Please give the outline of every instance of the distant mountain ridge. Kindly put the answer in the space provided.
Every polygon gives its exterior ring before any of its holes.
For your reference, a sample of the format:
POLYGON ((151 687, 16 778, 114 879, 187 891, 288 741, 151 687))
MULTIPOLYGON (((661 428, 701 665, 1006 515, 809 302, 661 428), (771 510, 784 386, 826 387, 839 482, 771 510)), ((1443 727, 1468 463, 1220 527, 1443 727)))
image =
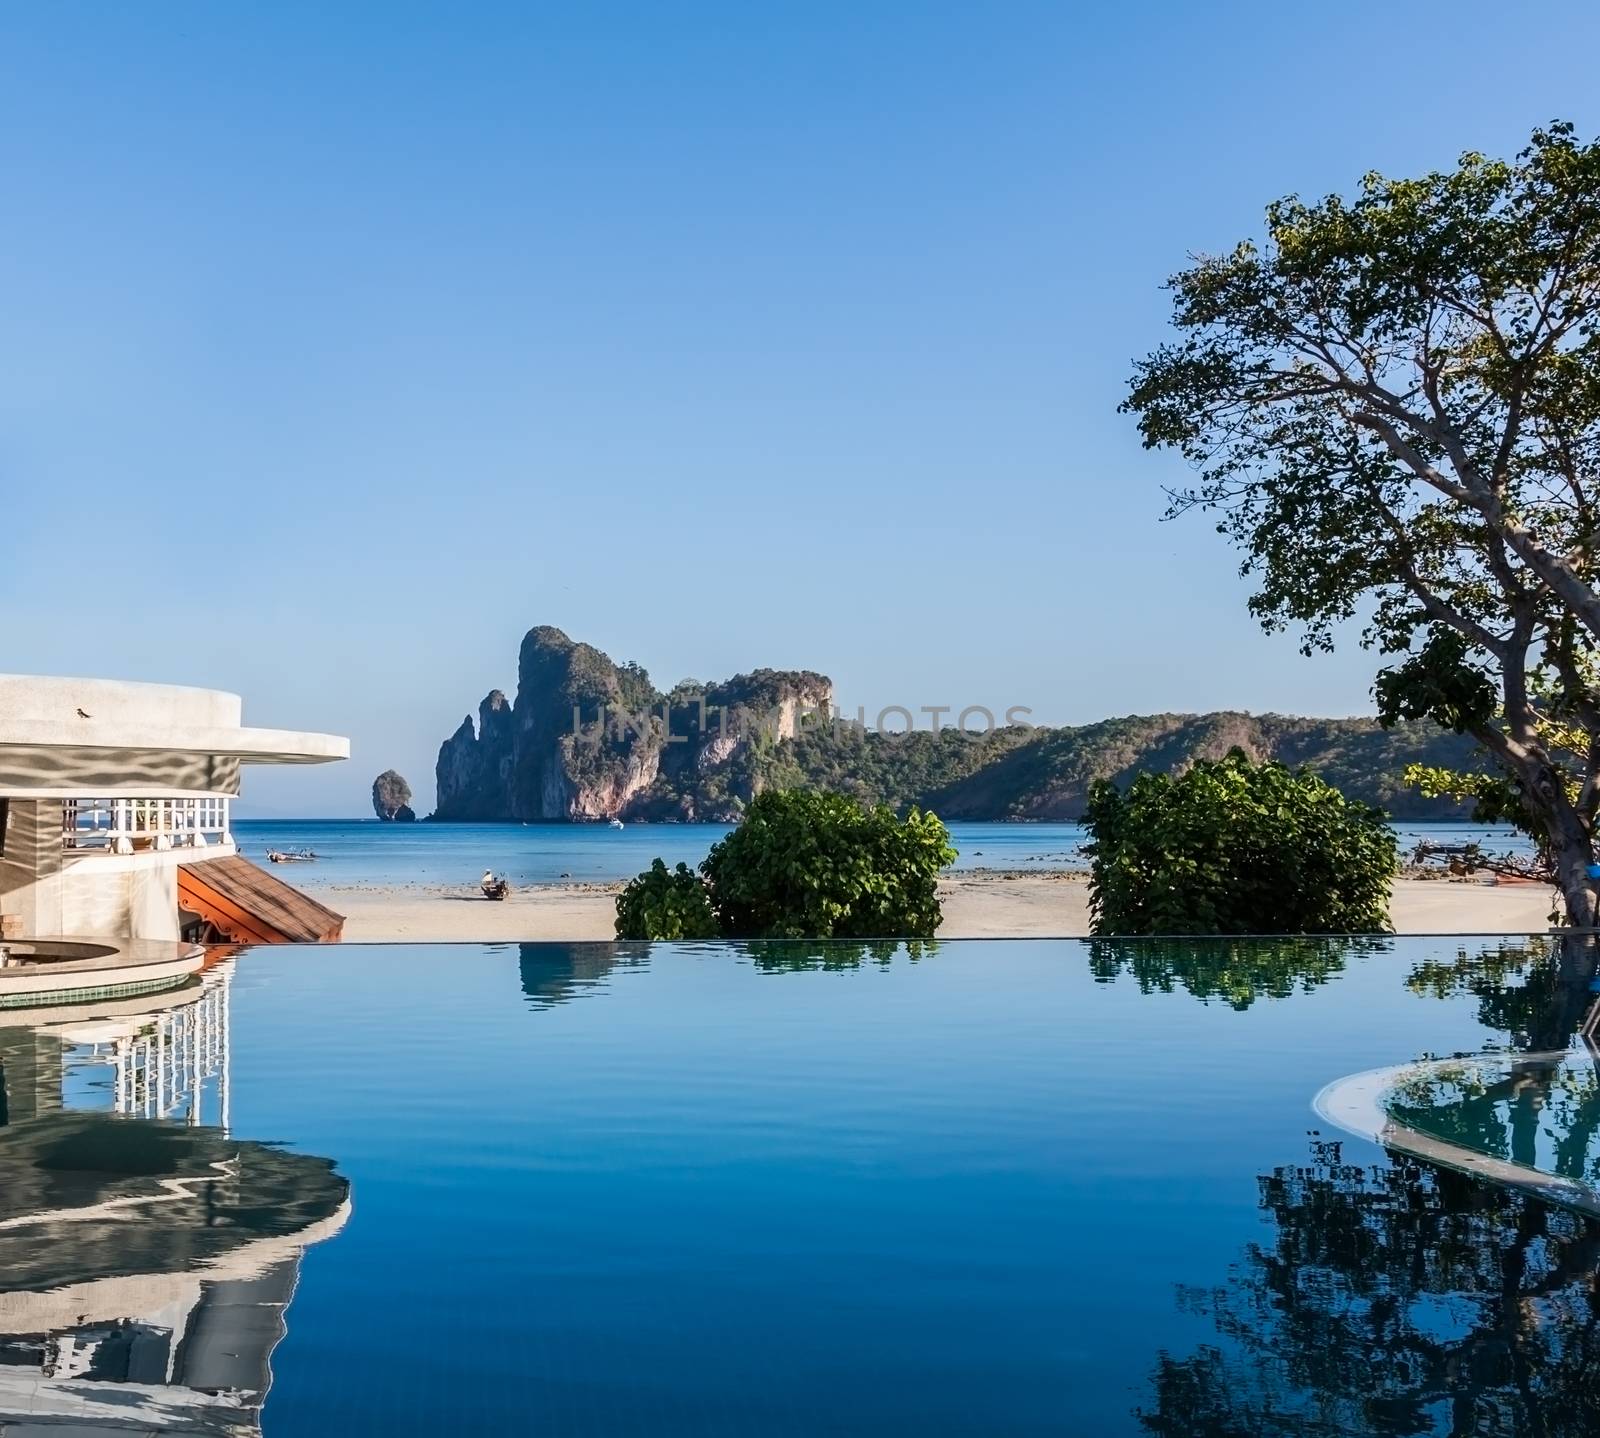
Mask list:
POLYGON ((1458 767, 1474 762, 1476 743, 1427 724, 1405 724, 1387 731, 1371 718, 1324 719, 1225 711, 1202 714, 1165 714, 1111 718, 1084 726, 1000 730, 988 739, 922 733, 887 740, 875 735, 804 734, 768 771, 768 781, 833 789, 904 808, 914 803, 950 819, 1076 820, 1083 816, 1091 784, 1104 778, 1123 786, 1141 772, 1181 773, 1197 760, 1220 758, 1236 745, 1257 760, 1275 759, 1295 767, 1306 765, 1349 796, 1383 808, 1398 818, 1449 819, 1466 817, 1466 806, 1423 798, 1403 783, 1403 770, 1411 763, 1458 767))
POLYGON ((823 788, 903 809, 917 804, 952 820, 1074 820, 1082 816, 1091 784, 1102 778, 1125 784, 1142 771, 1180 773, 1198 759, 1219 757, 1237 745, 1255 758, 1308 766, 1346 794, 1410 819, 1463 818, 1463 806, 1424 799, 1404 786, 1401 773, 1410 762, 1457 767, 1474 762, 1475 742, 1422 723, 1385 730, 1372 718, 1319 719, 1231 712, 1129 716, 1077 727, 1010 727, 976 738, 949 729, 888 736, 821 719, 833 707, 833 683, 815 671, 759 670, 718 683, 686 681, 663 693, 637 664, 622 664, 550 626, 531 629, 520 646, 516 699, 494 689, 439 749, 435 820, 733 820, 756 792, 774 786, 823 788))

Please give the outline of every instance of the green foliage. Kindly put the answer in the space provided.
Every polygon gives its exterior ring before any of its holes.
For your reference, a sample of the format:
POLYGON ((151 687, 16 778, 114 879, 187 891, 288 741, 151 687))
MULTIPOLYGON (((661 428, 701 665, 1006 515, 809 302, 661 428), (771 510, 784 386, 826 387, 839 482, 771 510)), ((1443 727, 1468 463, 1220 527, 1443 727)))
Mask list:
POLYGON ((615 928, 618 939, 645 940, 692 940, 718 938, 719 931, 702 878, 680 862, 672 872, 659 857, 649 869, 631 881, 617 898, 615 928))
POLYGON ((1459 803, 1471 803, 1471 821, 1478 824, 1511 825, 1534 837, 1539 838, 1537 823, 1523 803, 1519 786, 1502 774, 1485 771, 1459 771, 1418 764, 1407 766, 1403 777, 1426 798, 1446 798, 1459 803))
MULTIPOLYGON (((937 796, 998 762, 1039 732, 1018 727, 998 729, 992 734, 964 734, 949 726, 935 734, 926 730, 888 736, 846 724, 821 724, 807 727, 792 744, 781 745, 769 760, 764 777, 775 787, 805 787, 845 794, 864 804, 885 804, 899 813, 935 802, 937 796)), ((997 797, 988 815, 1006 815, 1006 801, 997 797)))
POLYGON ((1136 413, 1145 444, 1178 450, 1198 477, 1174 498, 1172 510, 1207 509, 1244 554, 1244 570, 1258 582, 1250 607, 1268 629, 1299 628, 1306 651, 1331 648, 1343 624, 1363 619, 1365 644, 1401 659, 1377 684, 1385 719, 1424 714, 1477 739, 1530 803, 1528 815, 1557 855, 1571 920, 1586 925, 1596 912, 1592 889, 1581 880, 1600 812, 1600 691, 1592 661, 1600 636, 1600 146, 1579 141, 1568 123, 1537 131, 1513 162, 1465 153, 1455 168, 1407 180, 1367 174, 1354 198, 1283 199, 1267 207, 1265 240, 1201 259, 1169 281, 1177 338, 1138 363, 1125 409, 1136 413), (1579 732, 1564 756, 1552 754, 1539 727, 1547 712, 1579 732))
POLYGON ((914 811, 902 821, 883 805, 868 810, 840 795, 772 789, 754 798, 738 828, 712 848, 702 866, 723 936, 736 939, 930 937, 941 921, 937 887, 938 872, 956 859, 946 829, 936 816, 914 811))
MULTIPOLYGON (((1425 798, 1444 798, 1471 805, 1471 818, 1478 823, 1511 825, 1534 840, 1537 853, 1532 876, 1555 880, 1554 845, 1541 805, 1527 791, 1525 771, 1481 762, 1469 769, 1410 764, 1403 777, 1425 798)), ((1546 758, 1546 779, 1579 819, 1594 803, 1584 786, 1594 787, 1595 781, 1586 777, 1600 743, 1600 732, 1586 721, 1583 702, 1573 703, 1571 691, 1546 671, 1530 675, 1527 686, 1534 708, 1521 726, 1523 743, 1532 742, 1546 758)), ((1597 664, 1594 654, 1574 658, 1572 672, 1586 689, 1595 687, 1597 664)), ((1407 699, 1419 700, 1431 681, 1410 681, 1407 699)), ((1472 680, 1464 665, 1456 681, 1470 688, 1472 680)), ((1392 672, 1397 675, 1410 667, 1409 663, 1392 672)), ((1387 677, 1380 676, 1380 692, 1387 677)))
MULTIPOLYGON (((739 827, 711 849, 698 876, 681 863, 670 873, 660 858, 628 885, 617 901, 616 934, 621 939, 671 940, 721 937, 761 941, 930 938, 942 919, 937 890, 938 874, 957 857, 945 828, 935 815, 914 811, 903 820, 881 805, 868 810, 843 796, 803 791, 769 790, 752 801, 739 827)), ((886 963, 896 944, 823 946, 765 942, 751 948, 760 967, 851 967, 867 956, 886 963)))
POLYGON ((1162 774, 1141 774, 1125 792, 1102 782, 1092 792, 1087 819, 1093 841, 1084 847, 1091 859, 1090 896, 1094 933, 1103 935, 1364 933, 1388 930, 1388 888, 1396 867, 1395 839, 1380 811, 1349 800, 1314 775, 1276 763, 1254 764, 1237 748, 1221 761, 1200 761, 1178 779, 1162 774))
POLYGON ((1380 673, 1373 688, 1380 718, 1387 726, 1403 720, 1428 719, 1459 734, 1484 726, 1496 716, 1497 692, 1480 665, 1470 661, 1467 641, 1459 632, 1433 625, 1419 651, 1400 664, 1380 673))
POLYGON ((897 812, 930 807, 947 819, 1071 819, 1083 814, 1092 785, 1103 778, 1123 786, 1144 770, 1170 770, 1206 752, 1223 752, 1235 743, 1295 766, 1306 764, 1349 797, 1384 807, 1397 817, 1447 819, 1465 815, 1453 801, 1425 799, 1403 781, 1409 763, 1456 767, 1470 764, 1479 746, 1426 721, 1400 721, 1387 730, 1371 719, 1319 719, 1220 712, 1117 717, 1078 727, 1001 728, 988 736, 965 736, 952 729, 893 738, 840 726, 809 727, 799 738, 751 755, 749 782, 757 789, 803 787, 844 794, 864 804, 886 803, 897 812))

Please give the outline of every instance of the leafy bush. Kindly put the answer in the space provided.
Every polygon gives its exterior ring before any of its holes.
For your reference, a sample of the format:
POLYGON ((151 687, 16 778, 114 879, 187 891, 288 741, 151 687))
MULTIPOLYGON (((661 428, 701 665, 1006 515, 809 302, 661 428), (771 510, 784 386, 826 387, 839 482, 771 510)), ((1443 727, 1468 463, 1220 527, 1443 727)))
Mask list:
POLYGON ((937 890, 938 873, 956 858, 947 830, 936 816, 915 811, 901 821, 884 805, 868 809, 843 796, 818 792, 773 790, 753 798, 739 827, 713 847, 701 867, 702 880, 681 864, 671 874, 660 859, 628 885, 616 903, 618 938, 664 939, 722 937, 750 939, 879 939, 931 937, 942 920, 937 890))
POLYGON ((1396 841, 1381 811, 1348 799, 1306 770, 1293 771, 1276 762, 1255 765, 1237 748, 1221 761, 1200 761, 1179 778, 1153 773, 1141 774, 1124 793, 1106 782, 1092 789, 1086 822, 1092 836, 1090 894, 1093 932, 1100 935, 1358 933, 1388 930, 1388 888, 1396 867, 1396 841))
POLYGON ((883 805, 867 809, 845 796, 820 792, 770 790, 752 800, 739 827, 712 848, 702 867, 723 934, 735 938, 859 938, 930 937, 942 920, 936 886, 939 872, 957 857, 945 828, 935 815, 914 810, 902 821, 883 805))
POLYGON ((671 872, 659 857, 650 868, 631 881, 617 898, 615 928, 618 939, 673 940, 717 938, 717 923, 702 879, 681 862, 671 872))

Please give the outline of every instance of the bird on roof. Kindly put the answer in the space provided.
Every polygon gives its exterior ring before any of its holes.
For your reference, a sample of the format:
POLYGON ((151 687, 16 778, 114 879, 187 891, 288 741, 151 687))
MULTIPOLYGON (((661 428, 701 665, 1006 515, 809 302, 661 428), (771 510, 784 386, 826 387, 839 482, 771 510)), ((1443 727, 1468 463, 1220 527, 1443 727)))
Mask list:
POLYGON ((79 706, 76 710, 77 717, 84 719, 89 719, 93 717, 80 707, 79 706))

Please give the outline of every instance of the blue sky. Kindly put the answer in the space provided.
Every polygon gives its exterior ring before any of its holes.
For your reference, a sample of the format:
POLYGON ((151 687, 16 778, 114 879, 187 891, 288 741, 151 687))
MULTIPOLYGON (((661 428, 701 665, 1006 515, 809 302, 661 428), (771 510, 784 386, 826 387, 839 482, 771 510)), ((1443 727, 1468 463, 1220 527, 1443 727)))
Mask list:
POLYGON ((1158 522, 1175 461, 1143 453, 1117 404, 1134 358, 1163 337, 1162 281, 1186 256, 1254 234, 1269 198, 1350 189, 1364 169, 1414 173, 1471 148, 1508 154, 1555 116, 1596 133, 1600 11, 1555 4, 1530 24, 1491 4, 866 4, 280 4, 12 5, 0 11, 0 494, 4 494, 3 669, 145 678, 237 689, 251 721, 349 733, 351 765, 249 775, 259 812, 359 814, 373 773, 398 766, 428 804, 436 745, 491 686, 511 687, 520 634, 552 622, 669 682, 768 665, 829 671, 846 705, 1030 705, 1041 723, 1216 706, 1326 714, 1368 712, 1372 658, 1356 650, 1308 661, 1251 623, 1232 554, 1204 521, 1158 522))

